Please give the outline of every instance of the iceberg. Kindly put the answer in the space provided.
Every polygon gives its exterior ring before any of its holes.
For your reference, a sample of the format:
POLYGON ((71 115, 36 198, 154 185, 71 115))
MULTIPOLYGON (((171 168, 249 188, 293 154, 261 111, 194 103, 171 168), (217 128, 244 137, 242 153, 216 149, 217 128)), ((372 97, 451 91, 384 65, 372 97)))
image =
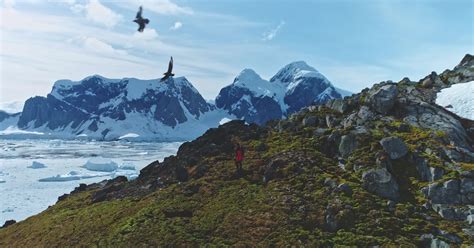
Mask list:
POLYGON ((118 164, 109 159, 99 158, 91 158, 93 159, 89 159, 83 167, 87 169, 88 170, 93 171, 110 172, 114 171, 118 169, 118 164))
POLYGON ((35 169, 46 168, 45 164, 35 161, 34 162, 33 160, 32 165, 26 167, 28 168, 35 169))
POLYGON ((124 170, 135 170, 135 166, 133 164, 129 163, 126 163, 122 164, 119 168, 119 169, 124 170))
POLYGON ((75 171, 72 171, 67 174, 63 175, 59 175, 59 174, 55 176, 44 178, 37 180, 40 182, 62 182, 78 180, 91 178, 98 177, 102 177, 109 176, 113 175, 109 173, 105 174, 81 174, 75 171))

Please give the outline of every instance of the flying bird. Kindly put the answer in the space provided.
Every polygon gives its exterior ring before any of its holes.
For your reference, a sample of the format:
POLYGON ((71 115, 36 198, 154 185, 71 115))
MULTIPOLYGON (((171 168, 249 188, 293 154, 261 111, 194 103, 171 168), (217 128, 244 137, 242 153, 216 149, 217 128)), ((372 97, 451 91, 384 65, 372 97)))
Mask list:
POLYGON ((146 24, 148 24, 150 20, 142 17, 142 13, 143 9, 142 6, 140 6, 136 16, 136 19, 132 22, 136 22, 139 26, 138 31, 142 33, 145 28, 146 24))
POLYGON ((170 60, 167 72, 163 73, 164 77, 160 80, 163 81, 167 80, 170 77, 174 76, 173 72, 172 74, 173 64, 173 57, 171 57, 170 60))

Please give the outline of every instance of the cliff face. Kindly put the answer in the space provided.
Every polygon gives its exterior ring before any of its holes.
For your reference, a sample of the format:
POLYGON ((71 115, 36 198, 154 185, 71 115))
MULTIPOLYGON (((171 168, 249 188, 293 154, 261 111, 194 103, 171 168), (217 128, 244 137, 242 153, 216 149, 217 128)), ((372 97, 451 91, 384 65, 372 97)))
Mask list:
POLYGON ((397 83, 383 82, 352 96, 305 108, 285 120, 269 122, 267 126, 247 125, 241 121, 233 121, 208 131, 196 140, 184 143, 175 156, 168 157, 161 163, 157 161, 144 168, 137 179, 129 182, 122 177, 90 185, 82 185, 42 213, 0 230, 0 246, 56 245, 67 246, 84 245, 113 246, 128 245, 169 246, 228 245, 255 246, 279 246, 302 245, 317 247, 341 245, 364 247, 387 245, 407 247, 437 247, 469 245, 474 244, 474 231, 472 227, 474 198, 474 156, 473 145, 474 121, 461 118, 434 103, 436 92, 453 84, 474 81, 473 56, 467 56, 454 70, 448 70, 439 75, 433 74, 417 82, 405 79, 397 83), (247 149, 243 176, 234 173, 233 147, 237 141, 247 149))

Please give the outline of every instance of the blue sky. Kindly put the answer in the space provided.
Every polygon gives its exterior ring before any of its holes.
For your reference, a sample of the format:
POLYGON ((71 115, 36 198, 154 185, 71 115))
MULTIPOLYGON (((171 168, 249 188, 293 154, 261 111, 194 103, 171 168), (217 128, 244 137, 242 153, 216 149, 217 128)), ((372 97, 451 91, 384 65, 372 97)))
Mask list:
POLYGON ((46 95, 50 90, 54 81, 64 78, 78 80, 95 73, 112 78, 133 77, 145 79, 159 78, 166 68, 170 55, 175 58, 175 75, 186 76, 206 99, 213 99, 222 87, 231 83, 236 75, 245 68, 252 68, 264 78, 269 79, 283 66, 293 61, 303 60, 320 71, 336 86, 356 92, 375 83, 385 80, 399 81, 405 75, 416 81, 432 71, 441 72, 456 65, 466 53, 474 53, 474 12, 473 1, 424 1, 351 1, 347 0, 301 1, 280 0, 274 1, 183 0, 2 0, 0 6, 1 49, 0 54, 1 63, 0 102, 23 101, 34 95, 46 95), (140 3, 144 8, 144 16, 152 20, 144 33, 136 33, 137 26, 132 20, 140 3))

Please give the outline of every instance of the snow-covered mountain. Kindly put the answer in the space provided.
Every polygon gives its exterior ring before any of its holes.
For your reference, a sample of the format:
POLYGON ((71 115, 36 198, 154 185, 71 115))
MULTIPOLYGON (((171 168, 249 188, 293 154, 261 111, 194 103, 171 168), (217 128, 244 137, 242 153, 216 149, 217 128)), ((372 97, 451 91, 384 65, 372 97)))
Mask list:
POLYGON ((60 80, 55 83, 51 92, 47 97, 34 97, 27 100, 22 113, 18 121, 18 129, 33 131, 64 137, 72 137, 76 136, 110 140, 122 137, 127 138, 171 140, 188 139, 199 135, 209 128, 217 126, 220 120, 227 116, 205 101, 199 93, 187 79, 183 77, 171 78, 164 82, 157 80, 140 80, 132 78, 116 79, 110 79, 95 75, 76 82, 65 80, 60 80))
MULTIPOLYGON (((220 92, 216 99, 216 107, 224 109, 229 113, 244 119, 249 122, 254 122, 259 124, 263 124, 269 120, 282 118, 303 108, 313 104, 321 104, 330 99, 343 97, 334 86, 321 73, 301 60, 287 65, 280 70, 268 81, 263 79, 251 69, 245 69, 237 76, 232 84, 223 88, 220 92)), ((347 95, 347 91, 343 94, 347 95)))
POLYGON ((286 108, 283 98, 285 93, 284 85, 271 83, 263 79, 251 69, 244 69, 234 80, 232 84, 223 88, 220 92, 215 101, 216 107, 226 110, 229 114, 233 114, 238 118, 244 119, 248 122, 262 124, 271 119, 281 119, 286 108))
POLYGON ((105 140, 123 139, 132 140, 189 140, 202 134, 208 129, 232 119, 243 119, 249 123, 263 124, 270 120, 283 118, 290 114, 314 103, 323 103, 329 99, 342 97, 325 77, 304 62, 294 62, 284 67, 269 81, 263 79, 251 69, 245 69, 237 76, 232 84, 222 89, 214 102, 205 100, 193 85, 184 77, 169 78, 165 83, 158 80, 141 80, 133 78, 111 79, 97 75, 91 76, 79 81, 61 80, 55 82, 51 92, 46 97, 40 96, 32 97, 25 102, 22 113, 12 114, 0 111, 0 136, 8 135, 23 138, 27 137, 50 138, 83 138, 105 140))

